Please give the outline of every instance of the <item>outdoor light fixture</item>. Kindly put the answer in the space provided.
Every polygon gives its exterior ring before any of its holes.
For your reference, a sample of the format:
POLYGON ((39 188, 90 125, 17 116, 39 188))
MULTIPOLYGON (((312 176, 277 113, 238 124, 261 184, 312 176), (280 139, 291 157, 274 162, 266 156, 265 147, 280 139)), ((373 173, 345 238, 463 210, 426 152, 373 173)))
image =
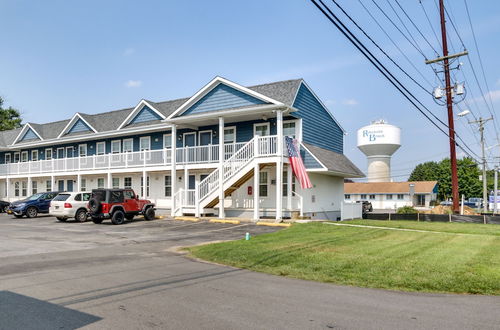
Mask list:
POLYGON ((458 117, 463 117, 469 114, 470 112, 469 110, 465 110, 457 114, 458 117))

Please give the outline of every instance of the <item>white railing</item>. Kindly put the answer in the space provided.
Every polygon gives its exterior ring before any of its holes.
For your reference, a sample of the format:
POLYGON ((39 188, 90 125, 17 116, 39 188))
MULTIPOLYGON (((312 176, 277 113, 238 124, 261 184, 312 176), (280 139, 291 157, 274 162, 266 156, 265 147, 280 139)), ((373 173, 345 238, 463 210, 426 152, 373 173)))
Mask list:
POLYGON ((294 191, 292 191, 292 196, 294 196, 298 197, 299 203, 300 217, 303 217, 304 215, 304 209, 303 196, 300 195, 294 191))
MULTIPOLYGON (((81 171, 99 169, 108 169, 170 165, 172 161, 172 153, 171 149, 160 149, 135 152, 119 153, 57 159, 35 161, 5 164, 0 164, 0 175, 34 174, 71 171, 81 171)), ((219 161, 219 145, 205 145, 207 146, 184 147, 176 149, 176 163, 183 165, 188 164, 215 163, 219 161)), ((246 143, 233 143, 224 145, 225 158, 228 159, 246 143)))

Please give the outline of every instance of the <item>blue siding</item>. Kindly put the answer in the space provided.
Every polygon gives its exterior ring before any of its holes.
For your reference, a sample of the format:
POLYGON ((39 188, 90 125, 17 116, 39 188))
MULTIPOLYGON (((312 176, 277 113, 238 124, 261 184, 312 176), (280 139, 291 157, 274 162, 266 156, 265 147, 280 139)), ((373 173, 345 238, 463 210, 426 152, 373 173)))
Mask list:
POLYGON ((158 115, 158 114, 148 107, 144 106, 136 115, 131 121, 130 124, 159 120, 163 119, 162 118, 162 117, 158 115))
POLYGON ((310 169, 323 168, 323 167, 309 152, 304 149, 301 149, 300 152, 302 158, 306 169, 310 169))
POLYGON ((295 101, 293 106, 300 110, 293 114, 302 119, 303 134, 303 141, 307 143, 339 153, 343 153, 343 131, 336 122, 332 118, 328 112, 305 85, 301 84, 295 101))
POLYGON ((19 141, 19 142, 24 141, 38 139, 39 141, 39 138, 34 131, 30 128, 29 128, 22 137, 19 141))
POLYGON ((202 98, 184 112, 181 116, 185 115, 208 112, 213 111, 238 107, 262 104, 266 104, 266 102, 228 86, 223 84, 219 84, 202 98))
POLYGON ((73 133, 79 132, 92 131, 92 130, 82 119, 78 119, 68 131, 68 134, 73 133))

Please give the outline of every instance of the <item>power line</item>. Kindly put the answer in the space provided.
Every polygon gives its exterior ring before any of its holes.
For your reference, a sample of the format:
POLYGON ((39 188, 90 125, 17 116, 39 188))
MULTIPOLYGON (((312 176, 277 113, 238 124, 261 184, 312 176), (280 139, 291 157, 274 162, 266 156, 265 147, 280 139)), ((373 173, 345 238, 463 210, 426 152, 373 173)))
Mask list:
MULTIPOLYGON (((415 102, 419 103, 423 108, 430 112, 398 79, 368 50, 364 44, 360 41, 324 3, 322 0, 318 0, 322 5, 321 7, 316 0, 310 0, 323 14, 369 61, 411 104, 445 135, 449 135, 427 115, 415 102)), ((467 154, 472 158, 475 159, 472 155, 461 146, 455 140, 454 143, 467 154)), ((474 154, 476 153, 465 144, 465 147, 474 154)))
POLYGON ((435 29, 431 22, 426 10, 425 11, 425 7, 422 3, 422 0, 419 0, 420 5, 424 13, 428 23, 430 27, 432 32, 433 32, 434 36, 436 39, 438 46, 440 43, 440 42, 435 29))

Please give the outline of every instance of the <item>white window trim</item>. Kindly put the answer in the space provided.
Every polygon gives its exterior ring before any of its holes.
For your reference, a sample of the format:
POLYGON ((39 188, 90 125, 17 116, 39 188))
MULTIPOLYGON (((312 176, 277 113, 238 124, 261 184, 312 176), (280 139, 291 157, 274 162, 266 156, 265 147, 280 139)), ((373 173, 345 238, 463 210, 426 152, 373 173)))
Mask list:
POLYGON ((140 151, 149 150, 151 150, 151 137, 149 136, 143 136, 145 137, 140 137, 139 143, 139 147, 140 151), (149 149, 143 149, 142 145, 142 141, 145 141, 146 140, 148 141, 149 149))
POLYGON ((133 152, 134 148, 133 143, 133 138, 126 138, 128 139, 123 139, 122 142, 122 148, 123 152, 133 152), (131 150, 125 150, 125 143, 127 142, 131 142, 131 150))
POLYGON ((17 163, 18 162, 20 162, 20 152, 14 152, 13 162, 16 163, 16 155, 18 159, 17 163))
POLYGON ((256 130, 257 132, 256 128, 262 126, 267 126, 268 135, 267 136, 271 135, 270 128, 270 123, 268 122, 264 123, 255 123, 253 129, 253 135, 256 136, 256 130))
POLYGON ((171 142, 172 134, 170 133, 168 134, 163 134, 163 148, 165 149, 169 149, 173 146, 170 146, 170 148, 166 147, 166 141, 170 141, 171 144, 171 142))
POLYGON ((39 159, 39 151, 37 150, 32 150, 31 153, 31 160, 34 161, 38 161, 39 159), (36 160, 34 160, 34 156, 36 153, 36 160))
POLYGON ((229 142, 227 143, 232 144, 237 143, 237 131, 236 126, 226 126, 228 127, 224 127, 224 131, 222 135, 222 140, 223 138, 224 143, 226 143, 225 138, 225 130, 228 129, 233 129, 234 131, 234 140, 233 142, 229 142))
POLYGON ((104 155, 106 152, 106 145, 104 141, 100 141, 102 142, 97 142, 96 145, 96 154, 97 156, 104 155), (103 150, 102 153, 99 153, 99 146, 103 146, 103 150))
POLYGON ((59 148, 58 147, 56 151, 57 159, 62 159, 60 158, 59 157, 59 151, 62 150, 63 152, 63 156, 65 152, 64 150, 66 149, 62 147, 59 148))
POLYGON ((105 179, 106 178, 100 177, 99 178, 98 177, 96 181, 97 187, 98 189, 105 188, 106 184, 105 179), (103 186, 101 187, 99 187, 99 180, 102 180, 103 184, 103 186))
POLYGON ((88 151, 87 144, 79 144, 78 147, 78 157, 86 157, 88 155, 88 151), (84 155, 81 155, 80 152, 81 149, 79 149, 83 146, 85 151, 84 155))
POLYGON ((112 140, 111 143, 111 152, 112 154, 121 153, 122 143, 122 141, 120 140, 112 140), (118 147, 118 152, 114 152, 113 149, 113 143, 117 143, 118 147))
POLYGON ((263 198, 265 199, 269 198, 271 194, 270 191, 270 175, 269 171, 265 170, 261 170, 259 174, 259 184, 260 185, 256 188, 259 189, 259 198, 263 198), (261 176, 262 178, 262 173, 266 173, 266 180, 267 178, 265 185, 267 186, 267 196, 262 196, 260 193, 260 186, 265 184, 264 183, 261 183, 260 180, 261 176))
POLYGON ((204 133, 208 133, 209 131, 210 135, 210 143, 207 145, 212 145, 213 143, 213 131, 211 130, 204 130, 202 131, 198 131, 198 146, 201 146, 201 134, 204 133))
POLYGON ((296 135, 295 139, 299 141, 302 141, 301 131, 300 124, 300 120, 298 119, 295 119, 291 120, 285 120, 283 121, 283 125, 285 125, 287 123, 295 123, 295 135, 296 135))
POLYGON ((68 151, 70 150, 72 151, 72 155, 74 155, 71 157, 75 157, 74 154, 74 147, 72 146, 68 147, 66 147, 65 150, 65 157, 67 158, 71 158, 69 157, 68 156, 68 151))
POLYGON ((21 154, 20 162, 27 162, 29 161, 29 156, 28 151, 22 151, 21 154), (24 154, 26 156, 24 161, 23 160, 24 156, 23 158, 24 154))
POLYGON ((4 156, 4 163, 7 164, 11 163, 12 162, 12 158, 11 153, 6 153, 4 156), (7 160, 8 157, 8 162, 7 160))
POLYGON ((183 147, 186 147, 185 139, 187 135, 194 135, 195 147, 196 145, 197 140, 196 137, 196 132, 186 132, 188 133, 183 133, 183 147))
POLYGON ((46 148, 45 151, 45 160, 52 160, 54 158, 53 156, 53 152, 52 148, 46 148), (50 159, 49 159, 47 155, 48 155, 48 152, 50 152, 50 159))

